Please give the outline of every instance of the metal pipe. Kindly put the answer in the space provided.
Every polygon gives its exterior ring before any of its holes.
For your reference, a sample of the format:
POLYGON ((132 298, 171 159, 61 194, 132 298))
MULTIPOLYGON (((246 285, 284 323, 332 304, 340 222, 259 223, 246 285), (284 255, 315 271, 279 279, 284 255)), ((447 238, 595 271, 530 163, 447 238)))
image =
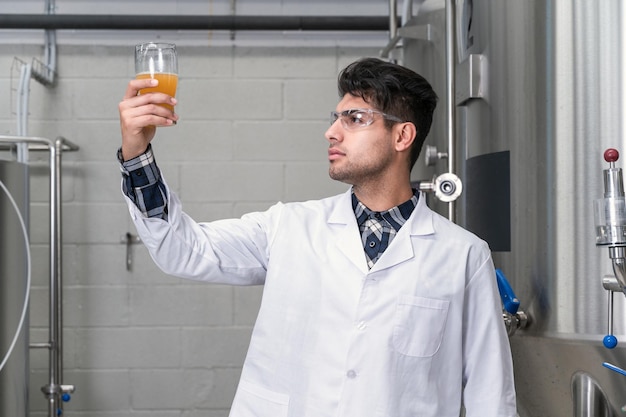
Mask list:
POLYGON ((596 380, 590 375, 581 371, 577 371, 573 376, 571 382, 571 391, 573 403, 573 417, 586 417, 590 416, 599 417, 610 417, 614 415, 611 405, 604 392, 596 380))
POLYGON ((621 291, 626 295, 626 247, 622 246, 609 246, 609 256, 612 262, 613 270, 616 278, 619 284, 621 291))
POLYGON ((612 291, 607 291, 608 295, 608 324, 607 335, 613 335, 613 318, 614 320, 613 314, 614 296, 614 292, 612 291))
MULTIPOLYGON (((455 0, 446 0, 445 9, 446 32, 445 36, 446 40, 446 112, 447 128, 448 150, 448 172, 453 174, 456 166, 456 118, 455 95, 455 43, 455 0)), ((454 222, 456 219, 455 201, 450 201, 448 207, 448 219, 454 222)))
MULTIPOLYGON (((32 71, 32 66, 29 64, 23 63, 20 68, 20 77, 17 95, 16 111, 17 127, 17 132, 19 136, 27 136, 29 100, 30 82, 32 71)), ((28 144, 22 143, 17 145, 17 161, 23 163, 27 163, 28 159, 28 144)))
MULTIPOLYGON (((408 21, 413 17, 413 0, 404 0, 402 8, 401 19, 401 26, 405 26, 408 21)), ((424 0, 420 0, 418 6, 419 7, 424 0)))
POLYGON ((49 351, 49 374, 48 385, 44 389, 44 393, 47 395, 49 408, 48 417, 54 416, 57 408, 58 394, 57 390, 59 369, 57 360, 59 348, 58 339, 58 330, 57 323, 58 319, 57 312, 58 289, 57 285, 58 275, 56 266, 58 258, 58 251, 56 235, 58 231, 58 224, 56 220, 57 209, 56 176, 57 165, 56 152, 56 147, 52 144, 49 155, 50 173, 49 181, 50 193, 50 231, 49 261, 50 265, 49 288, 49 341, 51 348, 49 351))
POLYGON ((62 295, 61 264, 61 233, 60 226, 61 222, 60 191, 60 170, 61 166, 60 159, 61 151, 56 140, 50 148, 50 285, 49 314, 49 338, 52 349, 50 349, 49 387, 51 387, 51 407, 55 410, 60 408, 60 392, 58 388, 62 382, 62 313, 61 299, 62 295))
POLYGON ((173 16, 169 15, 89 15, 47 14, 0 14, 0 29, 40 29, 55 30, 62 29, 85 30, 148 30, 254 30, 261 31, 270 30, 287 31, 291 30, 316 31, 389 31, 389 16, 246 16, 240 15, 208 16, 186 15, 173 16))
POLYGON ((397 6, 397 0, 389 0, 389 35, 390 39, 394 39, 397 35, 398 29, 397 6))
POLYGON ((50 343, 46 342, 47 343, 31 343, 29 344, 29 348, 34 349, 50 349, 51 347, 50 343))
MULTIPOLYGON (((41 74, 44 81, 51 85, 55 82, 56 64, 56 32, 53 30, 45 30, 45 37, 44 59, 45 69, 45 74, 41 74)), ((56 0, 46 0, 46 11, 47 15, 54 15, 56 8, 56 0)))

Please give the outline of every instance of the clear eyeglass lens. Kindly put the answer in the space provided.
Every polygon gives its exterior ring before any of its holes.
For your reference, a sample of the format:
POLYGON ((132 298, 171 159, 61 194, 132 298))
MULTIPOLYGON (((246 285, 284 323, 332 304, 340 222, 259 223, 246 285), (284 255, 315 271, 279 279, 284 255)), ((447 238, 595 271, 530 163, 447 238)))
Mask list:
POLYGON ((375 114, 379 114, 385 118, 399 122, 401 120, 394 116, 388 115, 379 111, 371 109, 351 109, 340 112, 331 111, 330 124, 334 124, 339 119, 341 119, 342 126, 346 129, 357 129, 366 127, 372 124, 375 119, 375 114))

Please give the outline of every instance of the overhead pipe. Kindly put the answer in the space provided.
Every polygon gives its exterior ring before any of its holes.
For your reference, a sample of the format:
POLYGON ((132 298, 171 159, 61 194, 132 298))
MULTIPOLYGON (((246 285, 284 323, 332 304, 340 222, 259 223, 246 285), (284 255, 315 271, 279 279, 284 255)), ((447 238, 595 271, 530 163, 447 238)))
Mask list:
POLYGON ((122 15, 66 14, 0 14, 0 29, 95 30, 222 30, 241 31, 245 30, 264 31, 388 31, 390 27, 389 16, 253 16, 233 15, 213 16, 183 15, 174 16, 170 15, 122 15))

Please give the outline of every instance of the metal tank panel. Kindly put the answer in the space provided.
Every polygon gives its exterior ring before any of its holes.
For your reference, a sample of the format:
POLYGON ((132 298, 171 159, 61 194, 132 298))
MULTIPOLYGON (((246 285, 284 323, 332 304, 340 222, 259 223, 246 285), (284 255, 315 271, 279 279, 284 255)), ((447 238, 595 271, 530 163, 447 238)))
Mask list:
MULTIPOLYGON (((609 416, 626 406, 626 377, 602 367, 604 361, 626 368, 626 296, 615 293, 614 333, 622 342, 612 351, 603 347, 602 339, 607 332, 607 291, 603 288, 602 277, 613 274, 607 249, 596 247, 593 201, 603 196, 603 170, 608 167, 602 156, 605 149, 613 146, 626 155, 626 141, 624 135, 626 88, 626 7, 621 0, 583 1, 456 0, 456 9, 456 102, 457 122, 456 172, 463 181, 463 194, 457 202, 457 221, 489 242, 494 252, 494 263, 506 274, 531 322, 528 327, 511 336, 520 416, 609 416), (499 225, 494 225, 494 215, 499 215, 499 225)), ((403 33, 431 34, 403 38, 403 63, 431 81, 441 100, 427 144, 445 152, 447 143, 443 114, 445 95, 445 18, 444 1, 426 0, 403 33)), ((443 162, 431 167, 417 166, 412 175, 413 180, 427 179, 446 170, 443 162)), ((445 214, 441 203, 434 203, 435 209, 445 214)), ((625 167, 624 159, 615 165, 625 167)))
MULTIPOLYGON (((0 188, 0 318, 0 362, 4 360, 17 331, 23 309, 25 299, 27 280, 27 259, 23 231, 16 211, 4 190, 0 188)), ((28 316, 26 316, 22 330, 19 334, 14 347, 4 367, 0 372, 0 416, 28 416, 28 382, 29 362, 28 347, 29 343, 28 330, 28 316)), ((25 164, 0 160, 0 180, 8 189, 19 208, 23 218, 27 223, 28 197, 28 168, 25 164)))

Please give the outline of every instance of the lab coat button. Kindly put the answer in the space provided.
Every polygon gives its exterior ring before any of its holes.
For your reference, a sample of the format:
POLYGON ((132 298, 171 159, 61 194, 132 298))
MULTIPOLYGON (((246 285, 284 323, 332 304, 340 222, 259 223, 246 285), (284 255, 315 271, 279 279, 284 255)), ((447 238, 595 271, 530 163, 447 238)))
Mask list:
POLYGON ((364 321, 362 321, 357 324, 357 328, 358 330, 362 330, 366 329, 367 325, 364 321))
POLYGON ((349 370, 346 374, 347 377, 351 379, 357 378, 356 377, 357 375, 355 371, 353 370, 349 370))

